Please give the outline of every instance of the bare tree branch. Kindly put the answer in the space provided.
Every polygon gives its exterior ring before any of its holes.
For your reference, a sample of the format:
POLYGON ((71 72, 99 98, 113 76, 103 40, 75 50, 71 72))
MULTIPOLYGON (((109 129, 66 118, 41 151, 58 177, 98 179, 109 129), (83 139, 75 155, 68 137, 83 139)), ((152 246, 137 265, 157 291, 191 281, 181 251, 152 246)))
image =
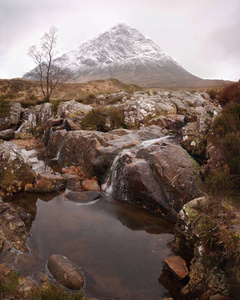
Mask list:
POLYGON ((43 94, 45 101, 49 102, 53 92, 59 82, 66 80, 66 76, 64 76, 64 70, 62 66, 62 62, 61 59, 56 59, 60 51, 57 46, 57 30, 55 26, 51 26, 48 32, 45 32, 41 39, 40 45, 34 45, 29 48, 28 55, 33 58, 34 62, 35 62, 36 66, 35 70, 39 79, 41 86, 41 90, 43 94))

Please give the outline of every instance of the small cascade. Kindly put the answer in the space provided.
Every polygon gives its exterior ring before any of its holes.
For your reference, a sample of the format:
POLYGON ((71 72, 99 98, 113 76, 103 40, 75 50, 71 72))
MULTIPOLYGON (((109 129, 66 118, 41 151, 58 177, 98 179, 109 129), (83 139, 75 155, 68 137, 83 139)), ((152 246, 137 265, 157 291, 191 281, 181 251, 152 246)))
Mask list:
POLYGON ((106 192, 107 195, 111 195, 112 194, 114 181, 116 177, 117 173, 117 166, 120 159, 123 160, 128 163, 130 162, 132 156, 136 153, 136 149, 134 148, 130 148, 132 149, 125 149, 116 156, 113 162, 110 172, 110 177, 105 184, 102 185, 102 189, 106 192))
POLYGON ((44 161, 43 160, 39 160, 37 156, 38 154, 38 153, 35 149, 31 150, 29 150, 21 149, 22 153, 24 153, 27 158, 31 163, 32 165, 32 169, 37 173, 42 172, 40 171, 46 170, 46 165, 44 161))
POLYGON ((116 174, 116 170, 117 164, 120 158, 120 154, 116 156, 113 162, 110 172, 110 177, 105 184, 103 184, 102 188, 106 193, 107 195, 111 195, 113 188, 113 184, 116 174))
POLYGON ((104 192, 108 195, 111 195, 113 191, 113 186, 115 179, 117 175, 117 166, 120 159, 127 163, 130 163, 132 158, 136 153, 139 148, 143 147, 147 147, 154 144, 169 138, 172 136, 168 135, 166 136, 154 139, 147 140, 142 142, 139 146, 136 146, 136 148, 124 149, 116 156, 112 164, 110 171, 110 175, 107 181, 101 187, 104 192))
POLYGON ((140 145, 140 147, 146 147, 154 144, 169 138, 172 136, 168 135, 166 136, 154 139, 147 140, 142 142, 140 145))

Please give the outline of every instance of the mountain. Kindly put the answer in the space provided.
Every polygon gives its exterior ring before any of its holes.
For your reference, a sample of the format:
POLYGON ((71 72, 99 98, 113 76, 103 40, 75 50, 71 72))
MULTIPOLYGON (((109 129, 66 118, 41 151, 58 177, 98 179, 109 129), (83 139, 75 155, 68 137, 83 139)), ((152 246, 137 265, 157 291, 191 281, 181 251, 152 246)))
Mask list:
MULTIPOLYGON (((172 59, 169 55, 165 54, 161 48, 151 40, 147 38, 137 30, 123 23, 120 23, 103 33, 96 36, 96 37, 85 42, 75 49, 63 55, 59 58, 64 62, 64 66, 68 69, 69 75, 69 81, 82 83, 94 80, 102 79, 115 78, 125 83, 136 84, 147 87, 185 87, 200 86, 204 85, 205 80, 195 76, 185 70, 182 66, 172 59)), ((23 76, 26 79, 37 79, 33 70, 23 76)))

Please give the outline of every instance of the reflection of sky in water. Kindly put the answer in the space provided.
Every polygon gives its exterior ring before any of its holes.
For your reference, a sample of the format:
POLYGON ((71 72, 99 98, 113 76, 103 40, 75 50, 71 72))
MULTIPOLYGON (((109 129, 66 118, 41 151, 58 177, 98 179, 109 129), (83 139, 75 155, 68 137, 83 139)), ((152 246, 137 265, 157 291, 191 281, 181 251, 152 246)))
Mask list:
MULTIPOLYGON (((50 200, 46 198, 36 200, 37 212, 30 231, 31 237, 28 244, 38 253, 38 259, 43 270, 49 256, 54 253, 64 255, 77 264, 82 270, 86 278, 86 292, 100 299, 114 299, 135 300, 158 299, 167 295, 167 290, 159 284, 158 279, 162 271, 163 259, 172 252, 165 244, 172 239, 172 225, 152 215, 147 214, 143 211, 124 203, 102 199, 92 202, 92 205, 83 205, 67 200, 62 194, 50 200)), ((19 200, 25 208, 30 210, 30 199, 19 200)))

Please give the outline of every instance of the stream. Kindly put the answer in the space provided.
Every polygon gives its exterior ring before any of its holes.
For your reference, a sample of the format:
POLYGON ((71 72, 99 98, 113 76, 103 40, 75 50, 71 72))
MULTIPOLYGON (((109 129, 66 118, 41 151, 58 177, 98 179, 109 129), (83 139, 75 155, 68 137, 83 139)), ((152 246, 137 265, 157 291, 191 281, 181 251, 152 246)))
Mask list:
POLYGON ((98 299, 141 300, 149 299, 153 300, 171 296, 168 289, 159 283, 159 278, 162 273, 164 258, 172 253, 167 243, 173 239, 173 225, 169 222, 128 204, 119 202, 104 195, 99 200, 84 204, 78 203, 68 200, 63 193, 45 195, 29 193, 18 195, 13 202, 24 209, 30 215, 28 245, 30 252, 26 254, 16 251, 12 251, 3 255, 2 259, 25 276, 39 282, 40 278, 46 275, 50 276, 46 266, 47 259, 53 254, 60 254, 66 256, 80 267, 85 277, 85 285, 84 289, 87 295, 98 299))

